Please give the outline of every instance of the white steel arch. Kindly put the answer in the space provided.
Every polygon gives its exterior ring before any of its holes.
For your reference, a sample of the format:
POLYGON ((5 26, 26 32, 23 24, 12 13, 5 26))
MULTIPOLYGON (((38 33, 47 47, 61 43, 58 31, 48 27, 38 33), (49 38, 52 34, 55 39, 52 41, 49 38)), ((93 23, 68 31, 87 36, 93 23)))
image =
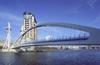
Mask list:
MULTIPOLYGON (((79 25, 67 23, 63 23, 55 22, 49 22, 51 23, 47 23, 39 24, 31 28, 26 31, 19 37, 15 43, 29 31, 32 29, 40 27, 49 26, 55 26, 64 27, 71 28, 84 31, 89 32, 90 35, 88 40, 85 41, 86 44, 94 44, 92 45, 96 44, 100 44, 100 29, 90 27, 86 26, 79 25)), ((80 41, 80 43, 81 43, 81 42, 80 41)))

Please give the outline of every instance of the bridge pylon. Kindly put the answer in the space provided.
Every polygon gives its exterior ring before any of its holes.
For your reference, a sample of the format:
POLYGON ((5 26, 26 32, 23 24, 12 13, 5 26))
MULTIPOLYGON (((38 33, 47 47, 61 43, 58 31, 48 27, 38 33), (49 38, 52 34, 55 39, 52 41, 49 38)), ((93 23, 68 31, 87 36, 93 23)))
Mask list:
POLYGON ((10 23, 8 21, 8 27, 3 28, 6 29, 7 29, 7 35, 6 39, 5 44, 4 44, 2 49, 10 49, 11 45, 11 34, 10 30, 12 30, 10 26, 10 23))

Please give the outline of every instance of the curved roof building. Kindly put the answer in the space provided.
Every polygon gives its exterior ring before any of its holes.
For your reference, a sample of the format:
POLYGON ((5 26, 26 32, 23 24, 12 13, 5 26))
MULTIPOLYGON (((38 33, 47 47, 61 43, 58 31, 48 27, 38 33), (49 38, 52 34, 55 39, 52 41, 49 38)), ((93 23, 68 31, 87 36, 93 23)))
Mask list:
MULTIPOLYGON (((24 18, 23 23, 24 31, 25 31, 34 26, 38 23, 37 22, 34 15, 30 12, 28 11, 29 12, 24 12, 23 14, 24 18)), ((31 40, 29 39, 33 40, 37 40, 38 38, 38 32, 37 28, 33 29, 31 31, 27 32, 27 33, 24 37, 24 39, 31 40)))

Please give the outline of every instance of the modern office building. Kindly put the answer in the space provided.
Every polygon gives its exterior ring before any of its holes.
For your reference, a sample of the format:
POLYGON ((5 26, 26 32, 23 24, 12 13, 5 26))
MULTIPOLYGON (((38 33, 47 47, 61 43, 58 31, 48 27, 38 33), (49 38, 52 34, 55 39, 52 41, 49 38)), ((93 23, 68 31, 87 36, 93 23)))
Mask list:
MULTIPOLYGON (((24 18, 23 23, 23 30, 25 31, 34 26, 37 24, 36 20, 34 15, 30 12, 26 13, 28 12, 24 12, 23 14, 24 18)), ((37 40, 38 38, 38 29, 36 28, 34 29, 30 30, 32 31, 27 32, 25 36, 24 37, 24 42, 25 40, 30 41, 37 40)))
MULTIPOLYGON (((24 12, 23 15, 24 16, 23 25, 21 28, 20 32, 22 32, 19 34, 23 34, 25 31, 34 26, 38 23, 37 22, 34 15, 30 12, 24 12)), ((24 38, 23 38, 21 43, 24 43, 25 42, 38 40, 38 29, 36 28, 31 30, 25 34, 24 38)), ((31 46, 26 48, 31 51, 38 50, 41 48, 48 47, 52 47, 50 46, 31 46)), ((47 35, 46 40, 50 40, 50 36, 48 36, 47 35)))

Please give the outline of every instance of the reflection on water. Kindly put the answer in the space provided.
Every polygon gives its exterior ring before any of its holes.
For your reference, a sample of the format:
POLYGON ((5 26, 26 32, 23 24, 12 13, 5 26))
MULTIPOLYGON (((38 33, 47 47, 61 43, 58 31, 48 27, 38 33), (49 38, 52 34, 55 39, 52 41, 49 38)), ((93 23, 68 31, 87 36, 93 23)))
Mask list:
POLYGON ((99 62, 100 58, 100 52, 99 48, 98 50, 93 49, 95 50, 91 49, 93 50, 84 50, 80 49, 82 50, 61 50, 57 51, 43 52, 34 52, 20 53, 0 53, 0 65, 100 65, 100 60, 99 62))

